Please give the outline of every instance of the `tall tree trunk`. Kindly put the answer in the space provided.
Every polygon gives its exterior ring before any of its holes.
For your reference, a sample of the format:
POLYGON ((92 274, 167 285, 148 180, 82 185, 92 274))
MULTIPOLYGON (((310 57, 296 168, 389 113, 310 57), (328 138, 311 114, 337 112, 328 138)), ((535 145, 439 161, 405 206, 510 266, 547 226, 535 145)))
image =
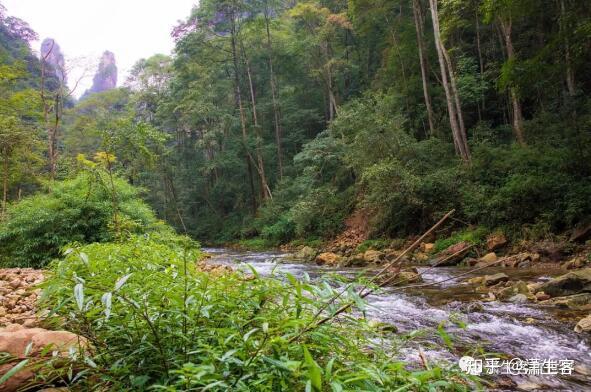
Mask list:
POLYGON ((470 154, 462 118, 459 97, 457 96, 457 88, 455 88, 455 77, 451 69, 451 65, 448 61, 449 57, 443 44, 440 33, 437 0, 429 0, 430 4, 435 41, 441 73, 443 86, 445 92, 449 118, 455 148, 458 155, 466 162, 470 161, 470 154))
MULTIPOLYGON (((482 82, 484 79, 484 63, 481 46, 480 29, 480 25, 478 11, 475 11, 475 20, 476 40, 480 71, 480 81, 482 82)), ((482 93, 480 101, 477 106, 478 110, 478 115, 479 121, 482 121, 482 112, 485 106, 485 102, 484 93, 482 93), (482 104, 482 111, 481 109, 482 104)))
POLYGON ((436 132, 434 124, 434 117, 428 83, 428 73, 423 41, 424 37, 423 30, 423 18, 420 0, 413 0, 413 12, 416 31, 421 72, 423 90, 428 119, 430 135, 434 136, 436 132))
POLYGON ((568 24, 566 12, 565 0, 560 0, 561 15, 560 22, 560 28, 561 32, 564 36, 564 44, 566 72, 566 82, 568 93, 570 97, 574 97, 576 94, 576 88, 574 70, 572 64, 571 54, 570 41, 568 37, 569 26, 564 24, 568 24))
MULTIPOLYGON (((510 96, 512 108, 512 123, 515 136, 518 143, 523 146, 526 145, 523 126, 523 117, 521 103, 518 97, 517 91, 515 87, 510 87, 510 96)), ((507 61, 513 61, 515 58, 515 54, 511 36, 512 32, 512 23, 511 19, 504 19, 500 18, 499 22, 503 38, 505 43, 507 55, 507 61)))
POLYGON ((277 161, 279 174, 279 178, 283 179, 283 164, 282 141, 282 133, 280 109, 278 98, 278 93, 277 82, 275 77, 273 60, 272 41, 270 30, 270 22, 268 4, 267 0, 265 0, 265 9, 264 14, 266 31, 269 72, 272 100, 274 119, 274 126, 277 155, 277 161))
POLYGON ((252 78, 250 64, 245 52, 244 49, 242 50, 245 62, 249 84, 250 95, 253 114, 253 119, 256 136, 256 145, 257 171, 258 171, 261 183, 261 193, 263 200, 268 199, 272 199, 272 194, 266 178, 264 162, 262 155, 261 146, 262 141, 261 128, 259 124, 256 103, 256 98, 252 78))
POLYGON ((235 98, 239 111, 243 143, 245 151, 245 157, 247 165, 251 194, 253 213, 255 213, 257 209, 256 193, 255 192, 251 160, 252 162, 252 157, 249 152, 247 143, 248 143, 246 119, 242 102, 237 51, 236 44, 236 35, 235 14, 234 10, 230 13, 231 21, 231 42, 232 56, 234 71, 235 98))
POLYGON ((8 194, 9 167, 9 153, 4 154, 3 167, 3 188, 2 209, 2 213, 0 217, 3 219, 6 217, 7 208, 8 194))

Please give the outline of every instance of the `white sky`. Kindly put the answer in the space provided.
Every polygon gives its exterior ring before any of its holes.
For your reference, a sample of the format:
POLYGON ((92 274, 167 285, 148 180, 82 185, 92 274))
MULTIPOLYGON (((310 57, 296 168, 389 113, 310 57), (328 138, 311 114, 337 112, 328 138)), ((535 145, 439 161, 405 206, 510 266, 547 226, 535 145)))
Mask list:
MULTIPOLYGON (((25 20, 39 35, 41 41, 47 37, 55 38, 65 56, 68 68, 75 67, 70 71, 69 80, 70 87, 84 73, 83 69, 93 67, 87 72, 88 76, 82 80, 74 95, 79 97, 92 83, 92 77, 101 54, 106 50, 114 51, 119 71, 118 84, 121 85, 125 80, 128 72, 137 60, 159 53, 169 54, 174 46, 170 33, 179 20, 184 20, 188 17, 193 6, 199 0, 0 0, 7 9, 7 14, 25 20)), ((33 50, 39 52, 40 42, 32 43, 33 50)))

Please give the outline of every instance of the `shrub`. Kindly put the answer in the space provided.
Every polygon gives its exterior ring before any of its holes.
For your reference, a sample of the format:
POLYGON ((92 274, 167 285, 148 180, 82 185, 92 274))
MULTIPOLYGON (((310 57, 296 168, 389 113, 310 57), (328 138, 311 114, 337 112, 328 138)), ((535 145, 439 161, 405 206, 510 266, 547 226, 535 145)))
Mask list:
MULTIPOLYGON (((90 386, 95 390, 210 390, 214 391, 347 390, 391 391, 403 386, 415 390, 467 390, 457 382, 462 376, 449 369, 443 369, 432 363, 429 370, 411 371, 395 358, 394 346, 381 341, 384 337, 364 319, 346 315, 337 323, 327 323, 291 342, 312 321, 327 299, 336 292, 328 285, 316 286, 288 275, 287 279, 247 277, 237 272, 213 276, 196 270, 192 262, 198 255, 194 249, 183 251, 157 243, 146 237, 133 237, 124 244, 92 244, 74 249, 63 260, 52 263, 52 273, 44 284, 43 298, 67 328, 88 338, 94 348, 74 366, 80 371, 75 381, 68 381, 83 389, 90 386)), ((333 313, 342 303, 334 303, 324 310, 333 313)), ((402 344, 392 334, 387 343, 402 344)), ((353 297, 346 293, 341 300, 350 301, 353 297)))
POLYGON ((435 242, 434 252, 438 252, 443 250, 451 246, 464 241, 476 245, 482 243, 488 233, 486 229, 482 227, 478 227, 476 228, 463 230, 456 233, 449 237, 444 239, 440 239, 435 242))
POLYGON ((40 267, 59 255, 60 248, 69 243, 76 242, 82 243, 105 242, 115 239, 116 230, 115 223, 119 232, 142 233, 147 231, 164 230, 165 226, 156 219, 152 211, 139 197, 139 190, 120 178, 114 178, 117 210, 116 221, 110 181, 106 173, 96 172, 84 172, 74 178, 53 183, 50 192, 31 196, 11 206, 8 211, 8 219, 0 224, 0 263, 5 266, 40 267))

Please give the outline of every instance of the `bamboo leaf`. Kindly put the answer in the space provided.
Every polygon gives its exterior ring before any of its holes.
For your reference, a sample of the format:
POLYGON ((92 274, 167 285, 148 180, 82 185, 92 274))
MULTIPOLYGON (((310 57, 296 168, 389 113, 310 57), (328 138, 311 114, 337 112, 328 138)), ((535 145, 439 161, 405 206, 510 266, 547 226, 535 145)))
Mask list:
POLYGON ((29 361, 30 360, 26 359, 20 362, 12 368, 0 378, 0 385, 1 385, 7 381, 13 376, 21 370, 28 364, 29 361))

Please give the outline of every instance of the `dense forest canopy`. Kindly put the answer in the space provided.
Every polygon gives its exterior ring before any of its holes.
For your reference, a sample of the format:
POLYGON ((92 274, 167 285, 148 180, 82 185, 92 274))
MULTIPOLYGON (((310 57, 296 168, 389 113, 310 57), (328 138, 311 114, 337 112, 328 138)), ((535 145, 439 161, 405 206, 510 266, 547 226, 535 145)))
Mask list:
POLYGON ((172 33, 177 46, 172 56, 158 55, 138 61, 123 87, 87 97, 72 106, 69 88, 33 55, 28 43, 36 36, 25 23, 2 12, 0 30, 3 135, 1 143, 4 207, 44 184, 46 179, 67 178, 78 170, 77 154, 93 157, 99 150, 114 155, 113 171, 149 191, 144 195, 160 217, 198 239, 214 242, 259 237, 271 245, 302 238, 330 238, 342 230, 345 218, 358 209, 368 215, 373 236, 395 237, 419 232, 454 207, 459 221, 492 229, 502 228, 516 236, 564 232, 589 218, 591 183, 591 79, 586 69, 591 47, 591 6, 587 1, 443 0, 349 1, 203 0, 172 33))

